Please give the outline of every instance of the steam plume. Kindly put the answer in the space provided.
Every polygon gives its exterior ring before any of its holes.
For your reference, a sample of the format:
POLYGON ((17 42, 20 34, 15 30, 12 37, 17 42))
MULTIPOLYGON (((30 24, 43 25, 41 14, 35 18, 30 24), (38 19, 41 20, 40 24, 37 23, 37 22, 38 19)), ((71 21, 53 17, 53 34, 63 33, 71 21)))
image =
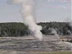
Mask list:
POLYGON ((40 40, 42 40, 43 39, 42 34, 40 31, 42 28, 42 27, 37 25, 34 19, 35 17, 34 16, 34 12, 33 14, 34 10, 34 1, 36 0, 12 0, 13 3, 17 4, 21 4, 22 9, 21 7, 21 13, 23 17, 24 23, 24 24, 28 26, 30 30, 34 37, 40 40))
POLYGON ((59 41, 60 39, 60 38, 58 34, 57 33, 56 29, 52 28, 51 27, 52 32, 56 37, 59 41))

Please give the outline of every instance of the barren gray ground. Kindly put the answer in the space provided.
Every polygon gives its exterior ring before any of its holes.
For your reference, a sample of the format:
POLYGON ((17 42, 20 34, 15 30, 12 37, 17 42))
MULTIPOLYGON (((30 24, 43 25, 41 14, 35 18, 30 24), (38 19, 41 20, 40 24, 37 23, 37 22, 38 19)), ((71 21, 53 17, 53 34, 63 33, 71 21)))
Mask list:
MULTIPOLYGON (((65 44, 60 42, 60 41, 55 38, 53 37, 55 36, 50 36, 52 37, 47 37, 43 38, 46 39, 44 41, 40 41, 36 40, 32 37, 0 37, 0 54, 30 54, 31 53, 32 54, 33 51, 43 51, 41 52, 46 51, 50 51, 48 52, 53 51, 69 51, 72 49, 66 45, 65 44)), ((34 54, 35 54, 35 53, 34 52, 34 54)))

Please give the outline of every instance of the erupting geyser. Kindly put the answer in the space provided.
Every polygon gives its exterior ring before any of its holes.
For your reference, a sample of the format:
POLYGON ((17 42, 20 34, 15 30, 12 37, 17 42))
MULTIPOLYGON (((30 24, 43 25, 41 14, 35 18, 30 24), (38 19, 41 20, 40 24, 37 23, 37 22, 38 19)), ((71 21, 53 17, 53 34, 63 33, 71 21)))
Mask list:
POLYGON ((42 34, 40 31, 42 28, 41 26, 37 25, 34 19, 35 18, 34 15, 34 6, 35 8, 34 3, 35 0, 12 0, 12 2, 16 4, 20 4, 22 8, 21 7, 21 12, 24 22, 24 24, 28 26, 29 28, 29 29, 35 38, 40 39, 38 40, 42 40, 43 39, 42 34))

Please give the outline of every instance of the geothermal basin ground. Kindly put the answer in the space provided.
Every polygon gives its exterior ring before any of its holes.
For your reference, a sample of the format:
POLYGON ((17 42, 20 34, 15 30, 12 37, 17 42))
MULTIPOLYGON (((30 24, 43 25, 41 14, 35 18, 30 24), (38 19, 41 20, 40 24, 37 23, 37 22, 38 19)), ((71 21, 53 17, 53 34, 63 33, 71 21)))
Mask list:
POLYGON ((57 52, 61 51, 59 52, 67 51, 71 53, 72 54, 71 50, 72 52, 72 47, 69 45, 59 40, 54 36, 44 36, 44 40, 42 41, 36 40, 34 37, 30 36, 27 36, 23 37, 0 37, 0 54, 38 54, 45 53, 46 54, 47 53, 48 54, 48 52, 57 52))

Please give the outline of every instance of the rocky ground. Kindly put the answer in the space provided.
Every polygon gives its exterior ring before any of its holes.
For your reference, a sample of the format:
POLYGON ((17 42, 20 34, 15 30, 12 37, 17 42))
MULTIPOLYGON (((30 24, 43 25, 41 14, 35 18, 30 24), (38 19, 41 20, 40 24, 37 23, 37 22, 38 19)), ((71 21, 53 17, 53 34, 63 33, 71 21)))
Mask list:
POLYGON ((52 52, 52 51, 71 51, 72 50, 71 46, 64 43, 64 42, 62 42, 56 39, 55 39, 54 38, 52 39, 52 36, 50 40, 50 36, 49 39, 46 36, 44 41, 39 41, 34 39, 33 37, 0 37, 0 54, 30 54, 31 53, 31 54, 35 54, 35 53, 32 53, 38 51, 38 52, 52 52), (52 39, 52 40, 51 39, 52 39))

